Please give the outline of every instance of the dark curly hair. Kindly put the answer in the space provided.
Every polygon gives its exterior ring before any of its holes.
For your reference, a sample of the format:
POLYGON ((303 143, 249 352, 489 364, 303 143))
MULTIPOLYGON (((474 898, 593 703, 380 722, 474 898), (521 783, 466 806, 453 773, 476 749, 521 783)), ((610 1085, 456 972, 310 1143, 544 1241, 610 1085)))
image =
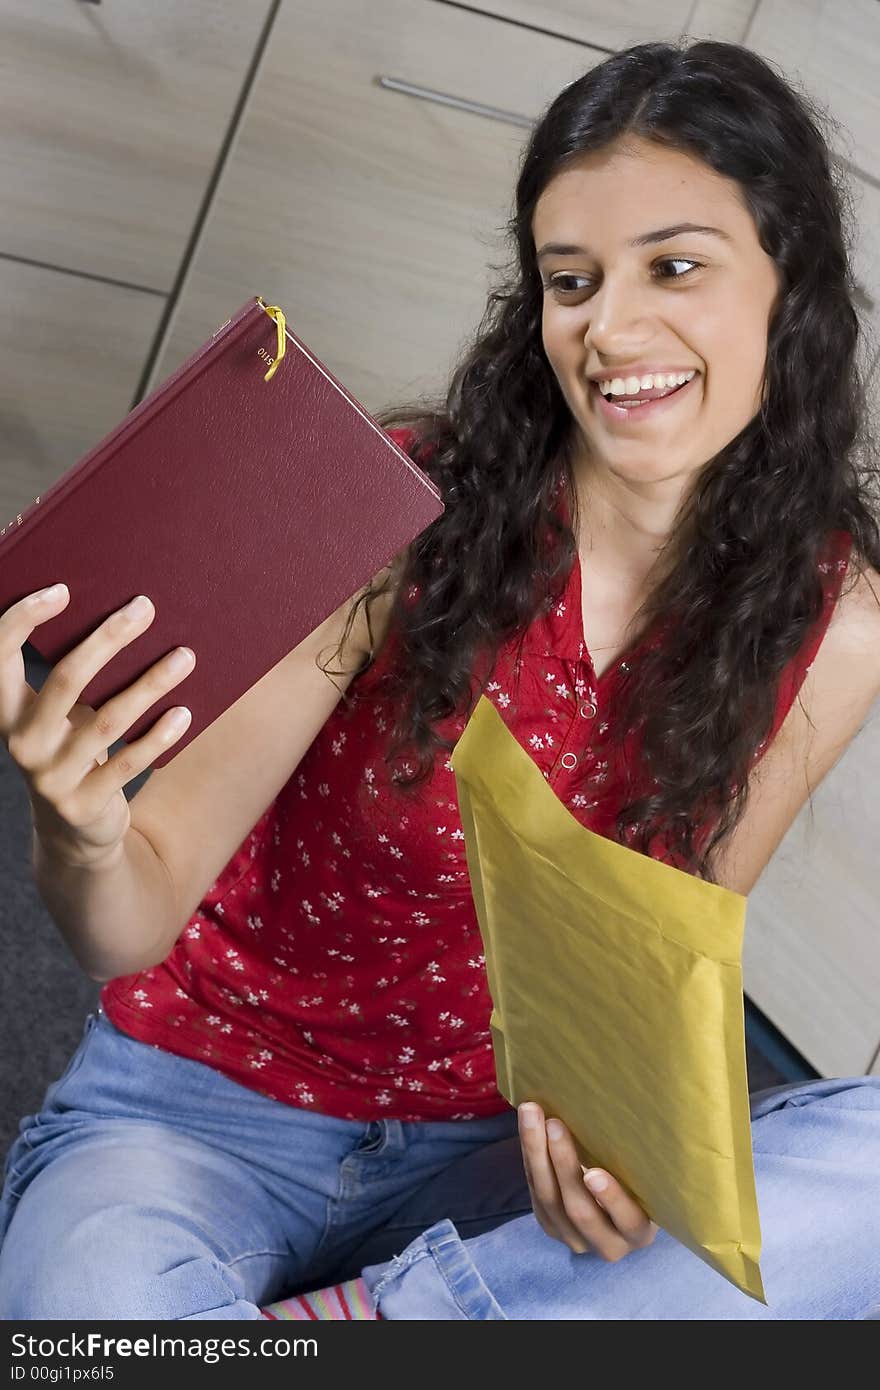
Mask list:
MULTIPOLYGON (((631 665, 611 727, 615 740, 636 726, 654 785, 621 808, 616 837, 644 854, 660 832, 683 868, 714 883, 711 852, 740 819, 748 798, 748 771, 772 728, 780 675, 821 611, 822 589, 817 567, 830 531, 840 528, 853 537, 850 573, 854 582, 866 562, 880 570, 874 458, 865 387, 856 354, 860 331, 848 250, 853 220, 849 190, 828 152, 828 117, 751 50, 734 43, 642 43, 615 54, 561 91, 535 126, 522 155, 508 232, 514 257, 451 377, 445 398, 392 407, 375 415, 382 428, 407 425, 415 431, 411 457, 439 486, 447 510, 408 548, 391 619, 398 657, 378 685, 394 700, 395 722, 386 755, 388 763, 409 757, 391 781, 410 788, 429 777, 438 750, 455 746, 432 726, 439 720, 472 710, 500 648, 558 594, 575 560, 577 513, 570 458, 573 420, 542 345, 542 288, 531 230, 535 205, 548 182, 574 158, 631 135, 688 153, 741 187, 763 248, 779 268, 781 288, 769 327, 763 405, 745 428, 702 468, 667 543, 679 558, 639 611, 644 625, 674 614, 667 641, 644 649, 631 665), (574 528, 560 516, 553 494, 561 478, 567 483, 574 528), (712 836, 698 848, 695 837, 708 818, 712 836), (475 674, 485 655, 483 684, 475 674)), ((369 608, 376 591, 369 585, 360 599, 369 608)))

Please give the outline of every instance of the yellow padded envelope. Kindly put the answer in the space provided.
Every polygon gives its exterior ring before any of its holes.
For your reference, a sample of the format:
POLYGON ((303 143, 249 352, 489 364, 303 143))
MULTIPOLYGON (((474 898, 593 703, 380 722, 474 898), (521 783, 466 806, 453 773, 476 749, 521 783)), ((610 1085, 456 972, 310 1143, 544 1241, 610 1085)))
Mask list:
POLYGON ((753 1163, 745 1047, 741 958, 747 899, 588 830, 567 810, 487 697, 481 696, 452 755, 470 878, 483 941, 493 1009, 490 1022, 499 1089, 513 1106, 530 1099, 570 1127, 582 1164, 605 1168, 624 1184, 654 1221, 742 1291, 766 1304, 758 1262, 761 1241, 753 1163))

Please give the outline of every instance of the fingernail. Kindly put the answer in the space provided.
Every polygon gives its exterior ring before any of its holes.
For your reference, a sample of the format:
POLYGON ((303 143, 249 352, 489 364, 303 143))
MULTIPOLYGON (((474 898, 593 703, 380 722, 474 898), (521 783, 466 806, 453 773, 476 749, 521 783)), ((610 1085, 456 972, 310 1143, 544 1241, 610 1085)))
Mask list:
POLYGON ((585 1176, 585 1182, 590 1190, 596 1192, 600 1192, 607 1188, 608 1184, 608 1178, 600 1172, 595 1170, 589 1170, 585 1176))
POLYGON ((67 590, 67 586, 62 583, 58 583, 45 589, 32 596, 38 600, 52 601, 61 597, 67 590))
POLYGON ((539 1123, 537 1107, 524 1103, 519 1108, 519 1114, 522 1125, 525 1129, 536 1129, 539 1123))
POLYGON ((563 1134, 563 1127, 560 1121, 556 1119, 549 1119, 546 1126, 548 1137, 552 1140, 557 1140, 561 1138, 563 1134))

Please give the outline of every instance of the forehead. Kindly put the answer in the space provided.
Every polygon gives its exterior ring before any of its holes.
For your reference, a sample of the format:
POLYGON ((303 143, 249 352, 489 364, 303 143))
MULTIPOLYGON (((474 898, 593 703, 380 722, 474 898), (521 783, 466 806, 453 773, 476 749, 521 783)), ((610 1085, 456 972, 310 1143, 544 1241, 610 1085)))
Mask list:
POLYGON ((574 241, 595 250, 629 240, 654 228, 684 221, 719 227, 737 238, 755 237, 753 222, 737 183, 719 174, 695 156, 638 139, 578 157, 551 180, 540 194, 531 223, 536 246, 548 239, 574 241))

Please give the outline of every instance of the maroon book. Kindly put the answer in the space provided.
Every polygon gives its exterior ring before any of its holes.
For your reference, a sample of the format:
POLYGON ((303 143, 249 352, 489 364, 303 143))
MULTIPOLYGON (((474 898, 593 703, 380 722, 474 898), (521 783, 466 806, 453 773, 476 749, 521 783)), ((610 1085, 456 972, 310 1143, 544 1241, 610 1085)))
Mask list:
POLYGON ((79 697, 96 710, 179 644, 195 650, 197 666, 123 733, 128 743, 144 734, 166 710, 184 703, 193 713, 188 730, 150 763, 161 768, 444 511, 438 489, 288 327, 283 355, 278 352, 279 328, 260 297, 253 297, 90 451, 0 532, 0 609, 56 581, 67 583, 71 597, 62 613, 35 628, 29 642, 51 666, 136 594, 148 594, 157 611, 148 629, 108 661, 79 697))

